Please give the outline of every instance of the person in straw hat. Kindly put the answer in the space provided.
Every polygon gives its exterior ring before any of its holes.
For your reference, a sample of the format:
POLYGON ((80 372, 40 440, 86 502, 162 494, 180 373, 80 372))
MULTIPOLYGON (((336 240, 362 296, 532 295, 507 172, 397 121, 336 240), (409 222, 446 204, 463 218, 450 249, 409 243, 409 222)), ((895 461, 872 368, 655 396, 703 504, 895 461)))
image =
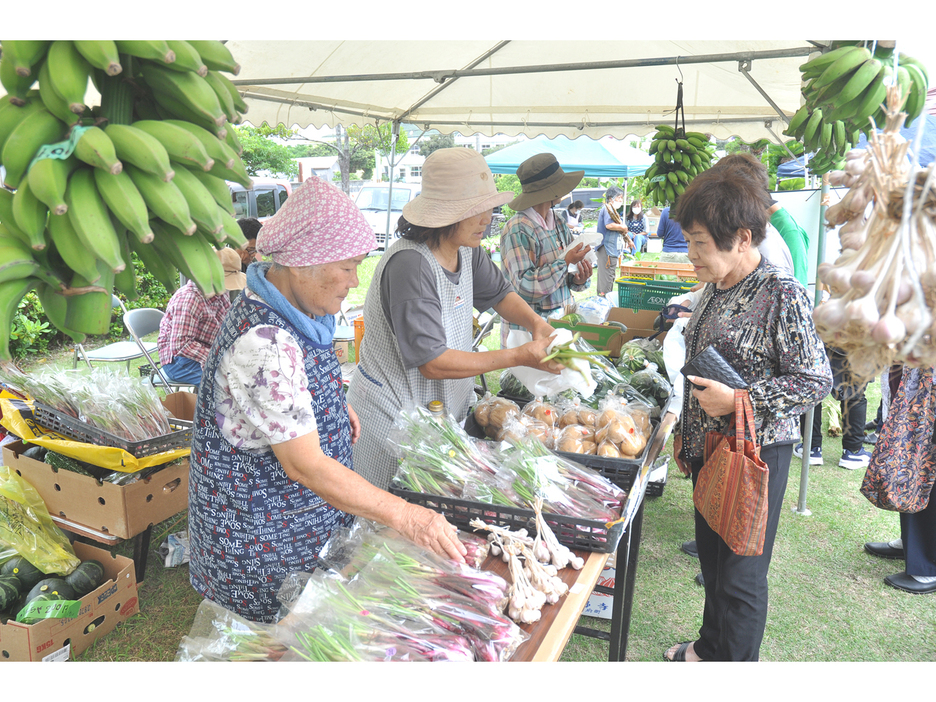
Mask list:
POLYGON ((249 264, 245 289, 229 309, 208 359, 194 417, 189 492, 190 579, 201 595, 250 620, 275 622, 281 609, 275 594, 289 572, 313 570, 320 549, 335 529, 350 525, 355 515, 392 527, 402 535, 444 557, 463 561, 465 552, 454 528, 439 514, 378 489, 356 472, 351 450, 361 431, 361 423, 345 398, 340 365, 333 348, 335 317, 349 291, 358 285, 357 267, 377 245, 372 228, 346 194, 319 178, 309 178, 263 226, 257 238, 257 251, 272 260, 249 264))
POLYGON ((188 281, 173 294, 169 301, 160 325, 157 341, 157 345, 162 371, 170 381, 198 386, 202 380, 203 368, 214 340, 220 328, 223 319, 231 304, 230 292, 242 289, 247 279, 240 269, 240 258, 231 248, 216 251, 225 271, 225 288, 230 294, 220 294, 205 298, 192 281, 188 281), (236 271, 236 275, 229 273, 229 269, 236 271))
MULTIPOLYGON (((563 216, 555 214, 553 208, 578 185, 585 171, 564 172, 553 154, 543 153, 532 156, 522 163, 516 171, 523 191, 507 205, 517 213, 505 224, 501 239, 502 267, 508 279, 518 294, 543 318, 572 301, 572 292, 587 290, 592 272, 592 265, 585 257, 592 247, 579 245, 564 253, 564 249, 572 242, 573 236, 563 216), (569 272, 572 265, 576 266, 575 272, 569 272)), ((502 325, 502 344, 506 342, 508 330, 520 328, 508 320, 508 324, 502 325)))
POLYGON ((246 285, 246 274, 242 266, 242 259, 238 251, 229 247, 225 247, 217 251, 217 254, 221 260, 224 271, 225 281, 225 287, 232 302, 246 285))
POLYGON ((557 373, 562 367, 554 362, 540 363, 555 331, 517 295, 480 245, 491 220, 493 208, 512 198, 512 193, 498 193, 484 157, 470 148, 437 149, 424 161, 421 194, 404 206, 397 228, 401 238, 386 251, 375 271, 363 309, 365 332, 347 397, 362 417, 362 438, 354 447, 355 467, 378 487, 387 487, 396 467, 387 449, 387 436, 401 409, 411 404, 424 406, 435 399, 443 403, 445 412, 460 421, 465 419, 473 393, 474 377, 485 372, 521 365, 557 373), (473 308, 482 311, 489 309, 531 332, 534 340, 518 348, 472 353, 473 308))

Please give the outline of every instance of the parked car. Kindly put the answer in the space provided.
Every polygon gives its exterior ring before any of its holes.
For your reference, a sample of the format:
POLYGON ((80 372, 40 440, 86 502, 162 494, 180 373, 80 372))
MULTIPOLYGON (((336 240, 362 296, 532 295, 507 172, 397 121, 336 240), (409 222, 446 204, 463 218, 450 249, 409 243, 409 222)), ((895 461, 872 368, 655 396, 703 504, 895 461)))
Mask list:
POLYGON ((416 197, 421 191, 420 185, 407 183, 394 183, 392 187, 392 204, 389 223, 389 233, 387 218, 388 203, 390 196, 390 184, 368 184, 363 186, 356 196, 355 203, 373 228, 378 244, 378 249, 385 250, 397 237, 395 231, 403 206, 416 197))
POLYGON ((603 202, 606 188, 580 188, 574 190, 559 203, 558 207, 564 208, 568 207, 571 203, 577 200, 582 201, 585 207, 590 209, 600 207, 603 202))
POLYGON ((280 209, 292 192, 292 184, 287 180, 263 178, 253 178, 253 185, 252 189, 246 189, 240 184, 228 181, 229 186, 235 211, 235 219, 253 217, 262 221, 272 216, 280 209))

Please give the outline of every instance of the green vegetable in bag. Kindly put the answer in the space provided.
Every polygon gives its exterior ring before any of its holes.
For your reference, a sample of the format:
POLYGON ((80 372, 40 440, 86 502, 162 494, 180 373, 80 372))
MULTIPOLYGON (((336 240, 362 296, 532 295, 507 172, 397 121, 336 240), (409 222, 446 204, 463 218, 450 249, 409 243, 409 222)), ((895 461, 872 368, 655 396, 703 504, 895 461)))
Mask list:
POLYGON ((81 563, 66 536, 53 522, 39 493, 26 481, 6 466, 0 466, 0 551, 8 546, 14 548, 36 568, 46 574, 68 575, 81 563))

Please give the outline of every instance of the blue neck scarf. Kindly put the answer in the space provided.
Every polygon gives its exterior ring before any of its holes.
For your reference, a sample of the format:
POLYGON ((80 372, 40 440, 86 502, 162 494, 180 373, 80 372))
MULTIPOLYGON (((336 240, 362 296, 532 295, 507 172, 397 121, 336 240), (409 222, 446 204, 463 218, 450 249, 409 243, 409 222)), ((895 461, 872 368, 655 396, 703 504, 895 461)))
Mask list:
POLYGON ((249 265, 247 271, 247 285, 248 289, 260 296, 269 306, 286 319, 300 332, 316 345, 327 346, 332 344, 336 323, 334 315, 315 316, 314 320, 297 309, 266 279, 266 275, 272 264, 268 262, 254 262, 249 265))

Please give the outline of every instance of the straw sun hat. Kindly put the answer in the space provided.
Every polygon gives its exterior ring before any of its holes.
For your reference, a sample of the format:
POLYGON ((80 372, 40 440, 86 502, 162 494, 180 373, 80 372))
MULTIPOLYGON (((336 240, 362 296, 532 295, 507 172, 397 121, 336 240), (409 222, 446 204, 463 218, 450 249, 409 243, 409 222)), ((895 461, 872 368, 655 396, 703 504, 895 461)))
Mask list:
POLYGON ((514 197, 512 192, 497 192, 492 174, 483 156, 470 148, 457 147, 436 150, 425 160, 422 171, 422 188, 420 194, 403 206, 402 213, 407 222, 418 226, 433 228, 446 227, 505 204, 514 197))
POLYGON ((584 175, 584 170, 565 173, 554 155, 549 153, 543 153, 532 156, 521 163, 517 171, 517 175, 522 187, 522 193, 507 205, 515 211, 521 211, 542 203, 563 197, 572 191, 580 182, 584 175))
POLYGON ((246 276, 241 269, 241 259, 239 254, 231 248, 226 247, 216 251, 224 269, 225 289, 230 291, 241 290, 246 286, 246 276))

